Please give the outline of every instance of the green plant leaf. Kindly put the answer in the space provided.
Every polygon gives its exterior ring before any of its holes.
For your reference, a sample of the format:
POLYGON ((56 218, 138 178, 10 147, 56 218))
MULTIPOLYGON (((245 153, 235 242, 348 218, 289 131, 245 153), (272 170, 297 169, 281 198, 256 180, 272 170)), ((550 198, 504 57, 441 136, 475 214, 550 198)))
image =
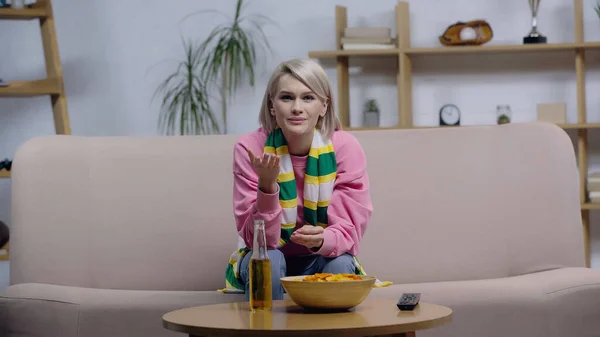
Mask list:
POLYGON ((183 41, 185 56, 184 60, 180 62, 175 71, 162 81, 155 91, 155 95, 162 95, 161 108, 159 118, 159 128, 161 132, 168 135, 181 134, 194 134, 219 132, 218 126, 215 122, 208 123, 204 116, 213 114, 212 110, 208 101, 210 97, 207 93, 207 89, 197 71, 200 64, 202 53, 192 42, 183 41))
POLYGON ((220 101, 224 126, 226 133, 228 101, 232 99, 245 81, 251 86, 255 85, 257 50, 272 51, 271 47, 260 22, 275 22, 262 14, 244 15, 249 2, 237 0, 233 18, 214 10, 203 10, 189 14, 182 21, 198 14, 219 14, 229 21, 224 24, 216 25, 201 43, 195 44, 190 41, 183 41, 185 57, 179 64, 176 70, 165 79, 157 88, 155 95, 162 95, 161 110, 159 118, 159 126, 166 134, 190 134, 219 132, 219 125, 214 115, 211 103, 215 98, 211 93, 218 93, 220 101), (249 26, 244 28, 245 22, 249 26))

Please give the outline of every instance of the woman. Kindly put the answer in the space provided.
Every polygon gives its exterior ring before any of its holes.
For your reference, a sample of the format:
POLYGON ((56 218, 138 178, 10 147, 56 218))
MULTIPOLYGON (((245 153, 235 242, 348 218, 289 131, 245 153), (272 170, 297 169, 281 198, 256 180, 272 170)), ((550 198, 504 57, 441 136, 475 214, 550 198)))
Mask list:
POLYGON ((234 180, 233 203, 237 229, 247 248, 240 250, 234 268, 239 268, 227 285, 243 289, 248 300, 248 267, 253 241, 254 219, 264 220, 268 253, 272 263, 273 299, 282 299, 284 292, 279 279, 284 276, 313 274, 318 272, 335 273, 363 273, 356 257, 372 211, 365 155, 358 141, 350 134, 342 131, 334 110, 330 85, 323 69, 314 60, 294 59, 279 65, 268 83, 260 112, 260 126, 258 130, 240 137, 234 148, 234 180))

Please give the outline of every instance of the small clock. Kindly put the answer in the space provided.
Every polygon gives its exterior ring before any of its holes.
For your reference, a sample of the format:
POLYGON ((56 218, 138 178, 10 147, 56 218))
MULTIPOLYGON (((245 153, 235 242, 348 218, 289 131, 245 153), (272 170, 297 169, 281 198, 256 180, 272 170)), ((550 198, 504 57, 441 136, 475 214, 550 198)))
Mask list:
POLYGON ((459 108, 455 105, 451 104, 447 104, 442 106, 439 112, 440 122, 440 126, 455 126, 460 125, 460 112, 459 108))

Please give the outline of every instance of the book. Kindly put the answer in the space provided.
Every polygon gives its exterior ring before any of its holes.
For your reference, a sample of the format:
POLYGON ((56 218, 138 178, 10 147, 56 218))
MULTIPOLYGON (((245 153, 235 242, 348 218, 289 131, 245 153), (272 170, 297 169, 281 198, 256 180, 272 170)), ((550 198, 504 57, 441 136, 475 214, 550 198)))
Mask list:
POLYGON ((365 38, 371 38, 378 37, 382 38, 391 37, 391 29, 384 27, 346 27, 344 33, 344 37, 365 38))
POLYGON ((395 43, 395 39, 394 39, 390 37, 343 37, 341 38, 341 42, 342 44, 363 43, 369 43, 388 44, 395 43))
POLYGON ((389 44, 367 43, 352 43, 350 44, 343 44, 342 47, 343 50, 367 50, 376 49, 380 50, 387 49, 393 49, 397 47, 393 44, 389 44))

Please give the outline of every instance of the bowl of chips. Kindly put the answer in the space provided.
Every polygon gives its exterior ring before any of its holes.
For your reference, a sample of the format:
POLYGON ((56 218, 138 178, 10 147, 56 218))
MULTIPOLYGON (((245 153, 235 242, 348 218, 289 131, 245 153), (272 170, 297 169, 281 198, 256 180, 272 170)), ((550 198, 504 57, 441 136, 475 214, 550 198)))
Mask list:
POLYGON ((313 275, 283 277, 281 280, 282 285, 291 299, 298 305, 307 309, 347 310, 356 307, 366 299, 377 279, 373 276, 366 276, 351 274, 340 274, 318 273, 313 275))

